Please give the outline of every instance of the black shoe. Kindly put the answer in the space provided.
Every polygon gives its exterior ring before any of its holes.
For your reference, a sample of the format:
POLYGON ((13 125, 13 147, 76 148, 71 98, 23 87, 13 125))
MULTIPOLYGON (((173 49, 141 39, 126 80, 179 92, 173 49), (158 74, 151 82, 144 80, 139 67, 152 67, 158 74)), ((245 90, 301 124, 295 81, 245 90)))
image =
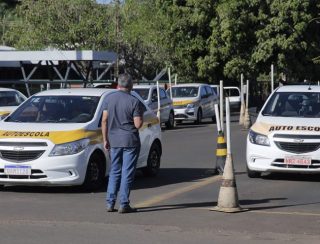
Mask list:
POLYGON ((115 206, 107 206, 106 210, 108 211, 106 212, 114 212, 117 210, 113 207, 115 206))
POLYGON ((135 208, 133 208, 129 205, 122 207, 119 208, 118 213, 132 213, 137 212, 137 209, 135 208))

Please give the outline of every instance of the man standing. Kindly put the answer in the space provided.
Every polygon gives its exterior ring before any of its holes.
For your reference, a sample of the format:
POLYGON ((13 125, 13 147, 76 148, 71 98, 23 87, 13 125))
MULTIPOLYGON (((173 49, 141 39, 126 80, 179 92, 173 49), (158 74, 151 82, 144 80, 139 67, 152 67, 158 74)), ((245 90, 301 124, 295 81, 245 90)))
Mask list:
POLYGON ((109 174, 109 178, 106 201, 107 201, 107 211, 113 213, 118 191, 120 195, 120 206, 118 212, 121 213, 127 213, 136 212, 137 210, 131 207, 129 199, 130 191, 134 179, 136 166, 140 150, 140 143, 139 130, 143 123, 143 114, 142 103, 135 97, 130 94, 133 84, 131 76, 127 74, 123 74, 119 76, 118 83, 118 91, 108 95, 103 113, 102 122, 102 131, 105 149, 109 151, 111 158, 111 169, 109 174))

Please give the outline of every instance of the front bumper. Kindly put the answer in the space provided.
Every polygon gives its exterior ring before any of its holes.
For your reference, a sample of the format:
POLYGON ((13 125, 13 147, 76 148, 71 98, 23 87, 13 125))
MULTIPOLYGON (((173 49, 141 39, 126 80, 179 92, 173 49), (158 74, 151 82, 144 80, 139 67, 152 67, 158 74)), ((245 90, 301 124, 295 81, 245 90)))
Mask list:
POLYGON ((64 186, 81 185, 84 181, 85 176, 87 167, 88 157, 87 148, 85 150, 77 154, 72 155, 49 157, 44 155, 37 159, 32 161, 20 163, 15 163, 10 161, 0 160, 0 184, 5 185, 25 185, 54 186, 64 186), (31 175, 6 175, 4 172, 5 165, 24 165, 31 166, 31 175))
POLYGON ((187 109, 189 108, 174 108, 175 121, 176 120, 182 121, 185 120, 193 121, 197 120, 196 113, 197 112, 195 108, 187 109))
POLYGON ((246 154, 247 166, 249 170, 260 172, 271 172, 304 173, 320 173, 320 149, 312 152, 297 154, 281 150, 277 147, 273 141, 270 141, 270 146, 264 146, 252 144, 247 137, 247 145, 246 154), (284 163, 285 156, 298 156, 312 157, 312 161, 311 165, 288 165, 284 163))

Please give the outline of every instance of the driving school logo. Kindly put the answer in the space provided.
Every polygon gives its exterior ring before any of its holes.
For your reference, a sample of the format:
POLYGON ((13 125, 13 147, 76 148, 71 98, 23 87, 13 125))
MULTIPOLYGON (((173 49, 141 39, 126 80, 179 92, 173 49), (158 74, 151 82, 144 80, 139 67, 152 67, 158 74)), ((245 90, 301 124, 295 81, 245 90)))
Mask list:
POLYGON ((5 132, 0 136, 11 137, 49 137, 50 133, 48 132, 5 132))
POLYGON ((314 126, 271 126, 269 130, 269 132, 274 131, 278 131, 283 130, 290 131, 294 130, 303 131, 318 131, 316 132, 320 131, 320 127, 314 126))

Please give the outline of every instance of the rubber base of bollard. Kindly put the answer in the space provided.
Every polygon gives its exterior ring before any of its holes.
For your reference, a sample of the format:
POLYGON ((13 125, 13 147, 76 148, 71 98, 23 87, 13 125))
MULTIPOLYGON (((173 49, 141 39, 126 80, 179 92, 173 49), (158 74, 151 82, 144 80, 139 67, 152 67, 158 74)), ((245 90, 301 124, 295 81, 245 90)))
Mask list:
POLYGON ((240 207, 234 208, 221 208, 217 206, 209 210, 211 211, 215 211, 229 213, 233 213, 244 212, 249 211, 249 209, 245 209, 240 207))

